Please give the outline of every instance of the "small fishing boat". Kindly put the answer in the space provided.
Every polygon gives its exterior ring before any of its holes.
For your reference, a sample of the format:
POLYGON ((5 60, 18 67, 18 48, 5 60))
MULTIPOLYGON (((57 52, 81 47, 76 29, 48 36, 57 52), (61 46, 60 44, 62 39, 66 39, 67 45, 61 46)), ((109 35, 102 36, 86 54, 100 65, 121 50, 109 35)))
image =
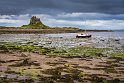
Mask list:
MULTIPOLYGON (((89 38, 93 35, 91 35, 86 32, 86 28, 84 32, 84 33, 77 34, 76 37, 77 38, 89 38)), ((86 25, 86 20, 85 23, 86 25)))
POLYGON ((84 33, 80 33, 82 34, 78 34, 77 33, 76 38, 90 38, 92 35, 84 33))

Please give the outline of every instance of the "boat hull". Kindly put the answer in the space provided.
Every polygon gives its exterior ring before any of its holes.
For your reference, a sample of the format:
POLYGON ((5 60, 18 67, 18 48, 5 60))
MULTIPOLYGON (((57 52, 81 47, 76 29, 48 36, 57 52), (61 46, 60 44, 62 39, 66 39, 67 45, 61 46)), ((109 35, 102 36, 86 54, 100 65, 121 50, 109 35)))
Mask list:
POLYGON ((82 36, 78 36, 77 34, 76 38, 90 38, 91 36, 92 35, 82 36))

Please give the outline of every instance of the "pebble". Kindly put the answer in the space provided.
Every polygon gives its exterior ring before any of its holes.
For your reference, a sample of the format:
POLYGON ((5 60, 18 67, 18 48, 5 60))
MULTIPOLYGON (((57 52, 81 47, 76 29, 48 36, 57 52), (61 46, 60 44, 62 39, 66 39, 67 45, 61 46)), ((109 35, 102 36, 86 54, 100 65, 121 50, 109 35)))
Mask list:
POLYGON ((124 61, 119 61, 120 64, 124 64, 124 61))

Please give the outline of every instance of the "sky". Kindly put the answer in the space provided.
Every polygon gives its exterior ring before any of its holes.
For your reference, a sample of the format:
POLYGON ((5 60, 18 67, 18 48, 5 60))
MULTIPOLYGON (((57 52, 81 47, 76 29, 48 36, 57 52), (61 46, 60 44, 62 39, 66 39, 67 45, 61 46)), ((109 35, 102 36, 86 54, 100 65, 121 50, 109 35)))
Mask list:
POLYGON ((28 24, 32 16, 36 16, 41 19, 42 22, 47 25, 53 27, 77 27, 83 29, 97 29, 101 30, 105 29, 112 30, 120 29, 124 29, 124 0, 0 0, 0 26, 9 26, 20 27, 20 26, 28 24))

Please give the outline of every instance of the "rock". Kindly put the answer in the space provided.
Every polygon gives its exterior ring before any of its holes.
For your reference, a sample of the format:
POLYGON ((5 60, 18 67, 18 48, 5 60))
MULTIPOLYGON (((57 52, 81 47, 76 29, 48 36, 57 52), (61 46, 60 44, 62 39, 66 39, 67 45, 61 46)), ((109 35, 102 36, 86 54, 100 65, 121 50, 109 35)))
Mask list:
POLYGON ((38 18, 35 16, 34 16, 30 19, 30 23, 27 25, 23 25, 22 28, 30 29, 28 28, 33 29, 44 29, 49 28, 49 27, 43 24, 40 20, 40 18, 38 18))
POLYGON ((119 61, 120 64, 124 64, 124 61, 119 61))
POLYGON ((29 25, 31 25, 42 24, 42 21, 41 23, 40 18, 38 18, 35 16, 33 16, 30 21, 29 25))
POLYGON ((119 41, 119 39, 115 39, 115 41, 119 41))
POLYGON ((0 78, 4 78, 5 76, 4 75, 0 75, 0 78))

